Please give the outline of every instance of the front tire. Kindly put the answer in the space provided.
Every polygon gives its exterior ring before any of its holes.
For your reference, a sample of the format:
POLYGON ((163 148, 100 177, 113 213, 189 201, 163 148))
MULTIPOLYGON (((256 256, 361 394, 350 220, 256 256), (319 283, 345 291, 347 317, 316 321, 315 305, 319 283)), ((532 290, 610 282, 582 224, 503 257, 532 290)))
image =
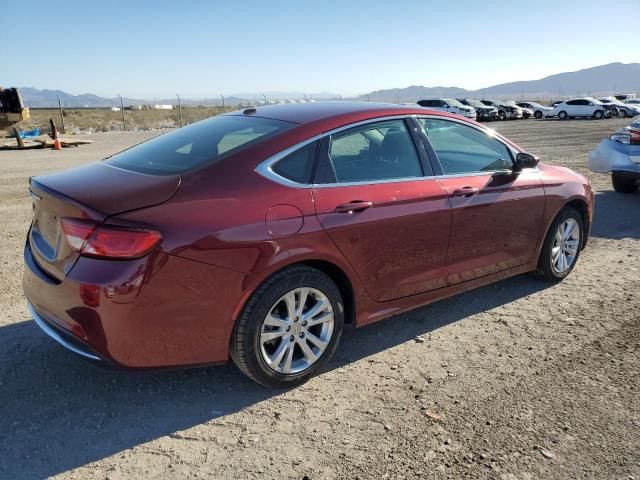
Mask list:
POLYGON ((627 117, 627 113, 625 109, 619 108, 618 111, 618 117, 621 118, 625 118, 627 117))
POLYGON ((232 358, 240 370, 255 381, 269 388, 281 388, 299 385, 317 373, 330 359, 338 346, 344 325, 344 308, 342 296, 335 283, 321 271, 302 265, 287 268, 275 274, 258 287, 246 304, 235 325, 231 340, 230 350, 232 358))
POLYGON ((562 111, 558 113, 558 118, 561 120, 565 120, 568 116, 566 111, 562 111))
POLYGON ((536 111, 534 114, 534 118, 539 119, 541 119, 543 115, 541 111, 536 111))
POLYGON ((540 254, 536 273, 539 278, 547 282, 556 283, 562 281, 573 269, 578 259, 581 250, 583 230, 583 220, 578 211, 571 207, 565 207, 559 213, 549 229, 540 254))
POLYGON ((615 191, 619 193, 623 193, 628 194, 634 193, 638 188, 635 179, 621 175, 614 174, 612 176, 612 185, 615 191))
POLYGON ((498 119, 501 121, 503 121, 507 119, 506 112, 505 112, 501 110, 499 111, 498 112, 498 119))

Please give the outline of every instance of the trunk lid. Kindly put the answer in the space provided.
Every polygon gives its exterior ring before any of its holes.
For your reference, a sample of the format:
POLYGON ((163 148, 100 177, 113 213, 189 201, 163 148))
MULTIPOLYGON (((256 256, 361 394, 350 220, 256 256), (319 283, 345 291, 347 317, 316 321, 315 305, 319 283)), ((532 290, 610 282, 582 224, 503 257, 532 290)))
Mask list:
POLYGON ((30 192, 33 202, 33 218, 28 240, 34 259, 42 269, 55 279, 62 280, 72 268, 79 256, 68 244, 64 236, 59 219, 66 217, 94 220, 100 222, 113 215, 154 205, 167 201, 177 190, 180 184, 180 175, 150 175, 122 169, 108 165, 102 162, 99 162, 62 172, 30 178, 30 192))

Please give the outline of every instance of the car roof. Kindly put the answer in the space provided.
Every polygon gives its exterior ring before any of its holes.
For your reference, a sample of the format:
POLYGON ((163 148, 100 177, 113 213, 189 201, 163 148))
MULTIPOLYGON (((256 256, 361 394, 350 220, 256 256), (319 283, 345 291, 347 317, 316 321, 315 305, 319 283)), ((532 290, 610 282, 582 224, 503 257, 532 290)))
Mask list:
MULTIPOLYGON (((255 107, 254 111, 246 114, 254 116, 274 119, 299 124, 306 124, 326 120, 338 120, 345 116, 356 120, 360 117, 364 119, 387 115, 418 114, 425 114, 429 110, 420 106, 379 103, 340 101, 320 101, 320 102, 296 104, 279 104, 260 107, 255 107)), ((245 110, 238 110, 224 115, 244 115, 245 110)))

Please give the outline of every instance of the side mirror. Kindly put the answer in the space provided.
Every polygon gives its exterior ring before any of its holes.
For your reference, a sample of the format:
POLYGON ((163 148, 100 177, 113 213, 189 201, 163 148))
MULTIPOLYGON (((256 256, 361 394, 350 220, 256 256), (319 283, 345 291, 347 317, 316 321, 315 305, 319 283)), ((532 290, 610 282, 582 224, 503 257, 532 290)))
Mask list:
POLYGON ((521 152, 516 155, 515 163, 513 170, 518 172, 526 168, 533 168, 537 166, 539 162, 539 158, 531 154, 521 152))

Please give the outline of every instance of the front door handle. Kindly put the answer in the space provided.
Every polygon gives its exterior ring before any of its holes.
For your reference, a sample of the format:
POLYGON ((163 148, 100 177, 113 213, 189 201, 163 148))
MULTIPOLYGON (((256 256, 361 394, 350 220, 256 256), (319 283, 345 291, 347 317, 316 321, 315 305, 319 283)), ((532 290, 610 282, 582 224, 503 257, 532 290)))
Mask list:
POLYGON ((465 186, 465 187, 460 188, 453 191, 452 195, 455 196, 469 197, 475 195, 480 192, 479 188, 469 186, 465 186))
POLYGON ((369 201, 354 201, 347 203, 338 205, 334 210, 338 213, 348 213, 359 212, 367 209, 373 206, 373 202, 369 201))

